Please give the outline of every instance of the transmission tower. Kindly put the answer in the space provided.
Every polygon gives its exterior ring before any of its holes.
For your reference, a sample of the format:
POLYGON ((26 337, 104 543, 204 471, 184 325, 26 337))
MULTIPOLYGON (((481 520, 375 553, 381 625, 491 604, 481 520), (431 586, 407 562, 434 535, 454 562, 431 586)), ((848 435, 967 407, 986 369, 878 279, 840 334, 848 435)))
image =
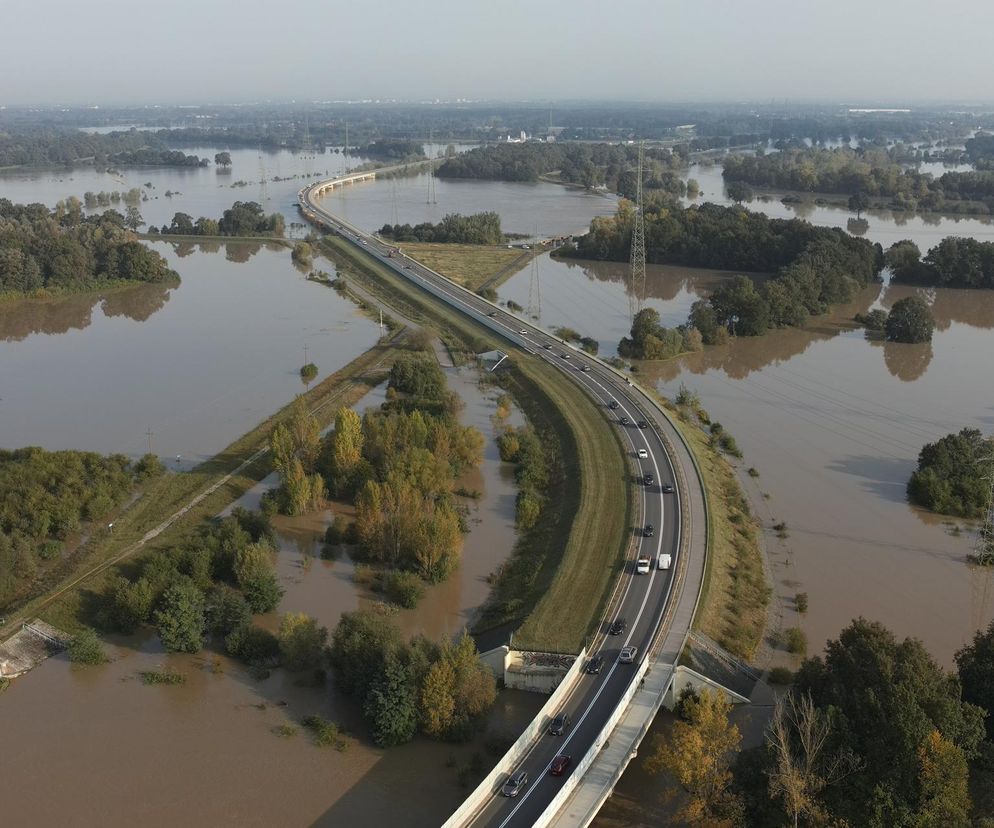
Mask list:
POLYGON ((305 177, 309 179, 312 174, 312 162, 314 155, 311 136, 309 128, 309 113, 305 113, 305 117, 304 130, 302 140, 302 150, 304 158, 304 171, 305 177))
POLYGON ((426 204, 437 204, 435 185, 434 166, 434 159, 432 158, 433 146, 432 129, 429 127, 428 146, 428 156, 429 160, 428 169, 428 195, 426 204))
MULTIPOLYGON (((529 296, 527 312, 528 317, 537 321, 541 319, 541 289, 538 264, 538 255, 532 251, 532 258, 530 280, 529 296)), ((538 230, 536 225, 535 234, 536 243, 538 238, 538 230)))
POLYGON ((636 200, 632 234, 631 259, 629 293, 630 315, 633 322, 636 313, 641 310, 645 296, 646 264, 643 205, 643 184, 644 142, 639 142, 636 187, 636 200))
POLYGON ((346 119, 345 124, 345 141, 343 151, 343 155, 344 175, 348 175, 349 171, 348 160, 348 122, 346 119))
POLYGON ((260 142, 258 158, 259 178, 260 189, 259 200, 260 205, 264 205, 268 199, 267 180, 267 173, 263 156, 263 148, 260 142))

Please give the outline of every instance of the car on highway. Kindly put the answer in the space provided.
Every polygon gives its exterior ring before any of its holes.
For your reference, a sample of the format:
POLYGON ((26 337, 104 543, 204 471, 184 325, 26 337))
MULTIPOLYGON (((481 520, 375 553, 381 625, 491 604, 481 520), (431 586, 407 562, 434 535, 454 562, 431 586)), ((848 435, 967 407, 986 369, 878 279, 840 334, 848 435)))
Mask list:
POLYGON ((564 711, 558 714, 552 721, 548 731, 551 736, 561 736, 570 723, 570 717, 568 713, 564 711))
POLYGON ((637 424, 640 429, 644 429, 648 428, 648 423, 645 419, 640 419, 637 424))
POLYGON ((649 557, 638 557, 636 564, 636 570, 637 574, 649 574, 651 567, 651 563, 649 557))
POLYGON ((653 537, 654 533, 654 528, 653 524, 649 523, 645 525, 643 532, 644 537, 653 537))
POLYGON ((619 405, 617 401, 612 399, 608 404, 609 409, 614 410, 618 409, 619 405))
POLYGON ((633 663, 638 651, 637 647, 633 646, 622 647, 619 657, 619 662, 625 664, 629 664, 633 663))
POLYGON ((654 475, 651 473, 646 473, 643 478, 643 481, 646 486, 651 486, 654 482, 654 475))
POLYGON ((492 311, 488 313, 488 317, 492 318, 495 317, 496 317, 497 313, 496 311, 492 311))
POLYGON ((555 757, 550 764, 549 769, 550 776, 561 776, 572 761, 570 755, 564 755, 560 754, 555 757))
POLYGON ((586 673, 592 675, 599 675, 604 664, 604 658, 600 656, 597 656, 590 659, 587 663, 585 670, 586 673))
POLYGON ((621 424, 626 426, 630 424, 630 419, 626 416, 622 416, 619 421, 621 424))
POLYGON ((663 493, 671 494, 675 492, 675 490, 673 486, 669 484, 666 484, 661 487, 662 494, 663 493))
POLYGON ((623 634, 627 627, 627 621, 623 618, 617 618, 611 625, 609 629, 609 634, 613 636, 623 634))
POLYGON ((585 373, 589 373, 591 370, 590 366, 586 365, 584 365, 581 370, 585 373))
POLYGON ((645 448, 640 448, 637 453, 638 459, 648 459, 648 452, 645 448))
POLYGON ((504 797, 517 797, 528 781, 528 776, 526 771, 522 770, 518 770, 510 776, 500 791, 504 797))
POLYGON ((571 357, 571 355, 567 353, 563 353, 559 355, 564 359, 568 361, 571 357))
POLYGON ((404 264, 403 269, 411 270, 413 266, 409 265, 405 265, 404 264))
POLYGON ((520 334, 518 335, 526 335, 528 334, 528 330, 526 329, 519 329, 518 333, 520 334))
POLYGON ((547 350, 551 350, 553 346, 552 345, 551 343, 547 343, 543 345, 543 348, 547 350))

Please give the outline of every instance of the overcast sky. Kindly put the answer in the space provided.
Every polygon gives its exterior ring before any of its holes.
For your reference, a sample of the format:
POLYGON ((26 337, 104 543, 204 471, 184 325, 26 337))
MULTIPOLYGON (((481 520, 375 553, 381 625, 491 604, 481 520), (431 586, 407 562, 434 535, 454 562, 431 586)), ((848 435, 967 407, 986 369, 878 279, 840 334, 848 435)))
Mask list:
POLYGON ((994 39, 993 0, 699 0, 509 0, 282 0, 0 0, 0 104, 49 103, 168 103, 272 100, 399 99, 597 99, 680 100, 987 101, 994 99, 991 50, 994 39))

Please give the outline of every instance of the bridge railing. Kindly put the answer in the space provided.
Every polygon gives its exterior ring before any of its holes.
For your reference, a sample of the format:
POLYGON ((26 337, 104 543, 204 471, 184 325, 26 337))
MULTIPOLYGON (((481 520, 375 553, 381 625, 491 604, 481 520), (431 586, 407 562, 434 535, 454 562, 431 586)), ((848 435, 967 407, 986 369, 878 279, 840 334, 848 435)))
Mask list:
POLYGON ((563 701, 571 692, 582 675, 586 659, 586 648, 579 655, 568 672, 537 715, 490 772, 443 825, 442 828, 457 828, 467 823, 481 807, 496 794, 507 776, 518 766, 531 747, 533 742, 548 726, 554 716, 558 713, 563 701))

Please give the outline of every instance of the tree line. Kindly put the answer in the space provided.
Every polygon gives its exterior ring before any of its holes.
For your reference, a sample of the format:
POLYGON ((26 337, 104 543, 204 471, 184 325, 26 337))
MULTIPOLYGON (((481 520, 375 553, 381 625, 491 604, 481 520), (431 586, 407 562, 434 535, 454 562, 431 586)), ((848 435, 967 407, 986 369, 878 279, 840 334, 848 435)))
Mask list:
POLYGON ((0 450, 0 610, 4 610, 31 595, 38 577, 64 561, 67 541, 85 526, 102 520, 126 499, 138 483, 163 471, 155 456, 147 455, 134 463, 121 454, 105 456, 90 452, 70 451, 46 451, 36 446, 10 451, 0 450))
MULTIPOLYGON (((86 218, 79 199, 71 197, 50 210, 42 204, 15 205, 6 199, 0 199, 0 292, 31 293, 42 289, 57 292, 81 292, 112 281, 160 282, 179 277, 168 268, 162 256, 137 241, 127 227, 128 219, 112 209, 86 218)), ((129 207, 132 226, 141 217, 132 215, 129 207)))
POLYGON ((878 828, 897 826, 958 828, 990 824, 994 807, 994 623, 955 655, 956 672, 945 671, 916 639, 901 640, 880 624, 859 618, 827 644, 824 655, 804 660, 790 691, 778 700, 762 745, 741 751, 741 732, 728 719, 730 704, 707 691, 682 697, 677 709, 679 719, 666 737, 656 737, 645 767, 651 772, 666 772, 672 781, 680 820, 715 826, 856 825, 878 828))
MULTIPOLYGON (((514 144, 504 143, 476 148, 447 159, 435 173, 441 178, 460 178, 514 181, 536 181, 542 175, 558 170, 560 180, 590 188, 604 186, 613 191, 633 190, 635 174, 632 169, 637 160, 638 147, 632 144, 586 143, 569 142, 557 143, 529 142, 514 144)), ((645 180, 648 187, 680 189, 673 171, 686 169, 688 152, 686 145, 673 150, 656 147, 646 149, 645 180)))
POLYGON ((975 288, 994 289, 994 242, 984 242, 973 238, 950 236, 944 239, 923 257, 917 245, 908 239, 897 242, 888 249, 885 255, 886 265, 892 269, 894 281, 938 287, 975 288))
POLYGON ((422 141, 402 138, 379 138, 371 142, 350 149, 350 153, 371 158, 390 161, 400 161, 425 157, 424 146, 422 141))
POLYGON ((160 228, 150 227, 148 232, 168 235, 241 236, 273 236, 282 237, 285 230, 285 217, 280 213, 265 214, 261 205, 256 202, 246 202, 236 201, 232 206, 224 211, 220 219, 201 217, 195 220, 190 215, 183 212, 175 213, 169 226, 164 225, 160 228))
POLYGON ((207 159, 170 150, 162 138, 147 131, 131 130, 101 134, 45 127, 0 131, 0 167, 20 166, 70 165, 86 162, 98 167, 117 166, 207 166, 207 159))
POLYGON ((455 213, 446 215, 439 223, 424 222, 413 226, 409 224, 397 225, 385 224, 379 231, 379 235, 398 242, 423 242, 492 245, 501 244, 504 240, 500 216, 495 212, 482 212, 467 216, 455 213))
POLYGON ((900 148, 883 149, 874 147, 854 149, 843 147, 834 149, 814 148, 790 149, 778 153, 728 156, 723 162, 723 177, 730 182, 743 182, 768 188, 886 198, 888 206, 901 210, 922 210, 989 214, 994 206, 994 171, 946 172, 937 177, 905 166, 898 162, 900 148))
MULTIPOLYGON (((761 335, 771 328, 804 325, 810 314, 824 313, 831 304, 849 301, 857 291, 877 277, 884 263, 881 247, 853 237, 838 228, 817 227, 801 219, 774 219, 737 207, 727 207, 709 203, 683 208, 673 202, 648 206, 644 218, 647 261, 719 269, 776 273, 772 278, 759 280, 741 274, 725 282, 707 299, 693 303, 688 326, 698 329, 706 344, 718 343, 724 331, 737 335, 761 335)), ((594 218, 589 232, 578 239, 574 248, 562 248, 562 254, 595 259, 621 261, 629 259, 634 210, 630 202, 622 201, 615 216, 594 218)))

